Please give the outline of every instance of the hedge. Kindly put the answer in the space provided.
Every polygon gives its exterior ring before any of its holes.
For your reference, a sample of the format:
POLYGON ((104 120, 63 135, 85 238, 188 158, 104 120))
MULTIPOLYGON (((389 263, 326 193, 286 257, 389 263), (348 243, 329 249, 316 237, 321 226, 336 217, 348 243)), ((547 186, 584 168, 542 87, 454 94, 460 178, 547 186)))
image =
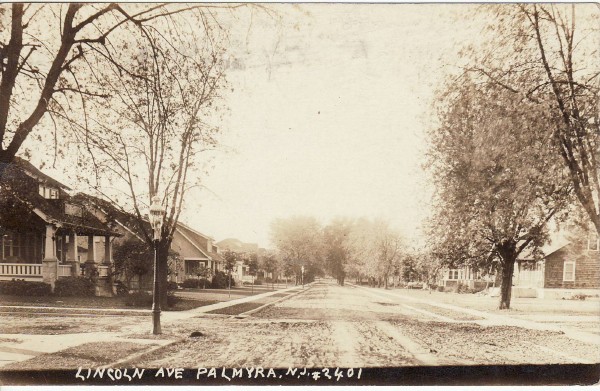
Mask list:
POLYGON ((51 285, 43 282, 37 282, 21 280, 13 280, 11 281, 5 281, 0 283, 0 293, 8 295, 29 296, 46 296, 51 294, 51 285))
POLYGON ((95 296, 95 285, 89 278, 79 276, 75 277, 71 276, 69 277, 59 278, 56 282, 54 292, 55 296, 95 296))

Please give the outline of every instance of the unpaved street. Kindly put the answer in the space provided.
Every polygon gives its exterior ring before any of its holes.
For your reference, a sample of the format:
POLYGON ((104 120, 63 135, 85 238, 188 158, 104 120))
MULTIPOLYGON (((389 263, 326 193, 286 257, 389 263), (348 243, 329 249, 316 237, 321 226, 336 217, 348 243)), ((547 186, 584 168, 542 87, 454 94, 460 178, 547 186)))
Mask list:
POLYGON ((495 314, 452 306, 434 301, 413 300, 404 296, 400 290, 387 290, 349 285, 341 287, 330 281, 321 281, 307 288, 305 292, 245 317, 233 317, 222 315, 203 315, 183 320, 172 326, 172 331, 180 335, 198 330, 203 336, 183 340, 132 361, 133 365, 145 367, 177 366, 182 367, 233 367, 252 366, 275 367, 393 367, 420 365, 527 364, 582 363, 600 363, 600 335, 587 332, 570 333, 568 329, 554 329, 540 322, 524 321, 501 314, 495 314))

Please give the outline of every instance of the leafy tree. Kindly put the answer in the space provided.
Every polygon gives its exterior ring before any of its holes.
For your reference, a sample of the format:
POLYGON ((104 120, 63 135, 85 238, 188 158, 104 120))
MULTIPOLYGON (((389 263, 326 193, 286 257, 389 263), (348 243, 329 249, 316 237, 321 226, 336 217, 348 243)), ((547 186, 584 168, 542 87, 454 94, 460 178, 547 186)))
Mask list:
POLYGON ((229 284, 229 289, 231 286, 231 274, 239 259, 239 255, 235 252, 230 250, 226 250, 223 254, 223 255, 225 261, 224 266, 225 271, 227 272, 229 284))
POLYGON ((223 257, 225 261, 224 265, 224 269, 228 272, 230 273, 234 268, 239 258, 238 254, 235 252, 230 250, 226 250, 223 254, 223 257))
POLYGON ((272 287, 274 288, 274 284, 276 277, 276 272, 278 271, 278 267, 279 263, 276 254, 269 251, 261 260, 261 264, 260 266, 267 274, 271 274, 272 287))
POLYGON ((312 217, 307 217, 298 216, 290 218, 274 220, 271 225, 271 239, 287 264, 287 268, 291 269, 296 277, 296 284, 300 283, 302 265, 305 269, 304 277, 306 281, 310 281, 315 275, 321 272, 319 263, 320 264, 322 260, 322 228, 318 221, 312 217))
POLYGON ((353 220, 339 218, 334 220, 324 228, 323 234, 325 259, 328 270, 336 279, 339 285, 343 286, 347 271, 347 267, 350 255, 350 249, 349 236, 354 226, 353 220))
POLYGON ((206 280, 212 277, 212 270, 201 264, 192 268, 191 273, 191 274, 196 275, 199 280, 203 278, 203 289, 206 289, 206 280))
POLYGON ((371 281, 377 281, 378 285, 383 284, 387 290, 389 278, 399 264, 402 255, 403 247, 402 239, 399 233, 394 230, 390 227, 388 222, 381 220, 370 220, 362 218, 357 221, 349 236, 350 255, 350 259, 358 264, 358 268, 363 275, 369 276, 371 281))
POLYGON ((597 24, 600 12, 597 6, 590 4, 497 4, 483 7, 484 15, 489 22, 487 32, 479 40, 485 43, 473 47, 463 54, 472 61, 465 69, 480 82, 498 87, 508 93, 507 99, 522 102, 543 118, 543 127, 537 128, 545 134, 545 140, 552 141, 556 158, 562 161, 576 196, 598 233, 600 233, 600 54, 600 37, 597 24))
POLYGON ((153 270, 153 265, 154 253, 153 248, 146 243, 134 238, 130 238, 125 241, 115 246, 113 255, 114 261, 114 266, 113 273, 117 276, 124 276, 126 285, 129 286, 133 277, 137 276, 141 287, 142 278, 147 274, 153 270))
POLYGON ((476 83, 467 75, 448 83, 439 108, 440 126, 431 132, 431 170, 436 187, 435 214, 431 222, 430 238, 434 255, 446 265, 454 266, 467 265, 485 269, 493 265, 502 277, 499 309, 508 309, 510 305, 513 270, 516 258, 528 246, 535 252, 547 238, 546 223, 562 211, 567 203, 570 188, 552 148, 547 142, 547 126, 553 119, 524 97, 519 99, 510 91, 495 85, 476 83))
POLYGON ((248 266, 249 270, 249 274, 252 276, 256 276, 259 268, 258 256, 256 253, 252 253, 245 261, 245 262, 248 266))

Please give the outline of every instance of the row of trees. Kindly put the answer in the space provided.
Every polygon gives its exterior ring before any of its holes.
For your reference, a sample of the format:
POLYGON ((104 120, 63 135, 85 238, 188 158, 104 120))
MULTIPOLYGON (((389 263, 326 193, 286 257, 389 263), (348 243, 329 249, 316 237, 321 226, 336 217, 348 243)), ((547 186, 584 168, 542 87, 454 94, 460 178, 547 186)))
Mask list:
POLYGON ((491 22, 483 36, 482 45, 468 47, 462 54, 467 61, 460 74, 450 80, 443 86, 437 109, 439 124, 430 133, 431 148, 429 165, 437 191, 435 198, 435 213, 429 226, 431 250, 434 257, 445 265, 460 266, 466 265, 485 270, 494 269, 501 277, 500 309, 510 308, 512 279, 515 260, 527 248, 539 256, 539 249, 548 240, 548 221, 563 221, 575 202, 587 217, 582 221, 600 233, 600 138, 599 105, 600 77, 597 24, 590 22, 599 12, 594 7, 540 4, 516 5, 481 6, 481 11, 491 22))
POLYGON ((326 273, 335 277, 341 286, 347 277, 353 277, 360 281, 365 278, 372 284, 388 287, 390 279, 401 279, 405 281, 420 281, 428 277, 429 269, 423 259, 411 247, 404 238, 384 220, 337 218, 324 227, 313 217, 296 217, 275 220, 271 226, 272 241, 277 250, 276 258, 278 267, 286 276, 294 276, 298 284, 304 266, 305 281, 326 273))

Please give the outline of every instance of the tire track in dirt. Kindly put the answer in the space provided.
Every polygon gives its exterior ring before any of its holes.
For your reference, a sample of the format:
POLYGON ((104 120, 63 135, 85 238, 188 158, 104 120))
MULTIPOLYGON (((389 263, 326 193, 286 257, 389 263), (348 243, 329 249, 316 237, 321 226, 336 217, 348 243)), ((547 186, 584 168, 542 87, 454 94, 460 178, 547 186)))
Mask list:
POLYGON ((465 365, 474 364, 474 361, 465 360, 451 359, 438 356, 435 351, 415 341, 402 332, 399 327, 395 326, 388 322, 377 322, 372 325, 380 330, 394 340, 403 347, 409 356, 414 360, 417 365, 435 366, 444 365, 465 365))
POLYGON ((336 343, 335 347, 336 357, 336 366, 341 367, 359 367, 364 366, 364 358, 361 358, 357 350, 358 349, 357 342, 363 338, 358 332, 352 323, 348 321, 334 321, 330 323, 331 333, 336 343))

